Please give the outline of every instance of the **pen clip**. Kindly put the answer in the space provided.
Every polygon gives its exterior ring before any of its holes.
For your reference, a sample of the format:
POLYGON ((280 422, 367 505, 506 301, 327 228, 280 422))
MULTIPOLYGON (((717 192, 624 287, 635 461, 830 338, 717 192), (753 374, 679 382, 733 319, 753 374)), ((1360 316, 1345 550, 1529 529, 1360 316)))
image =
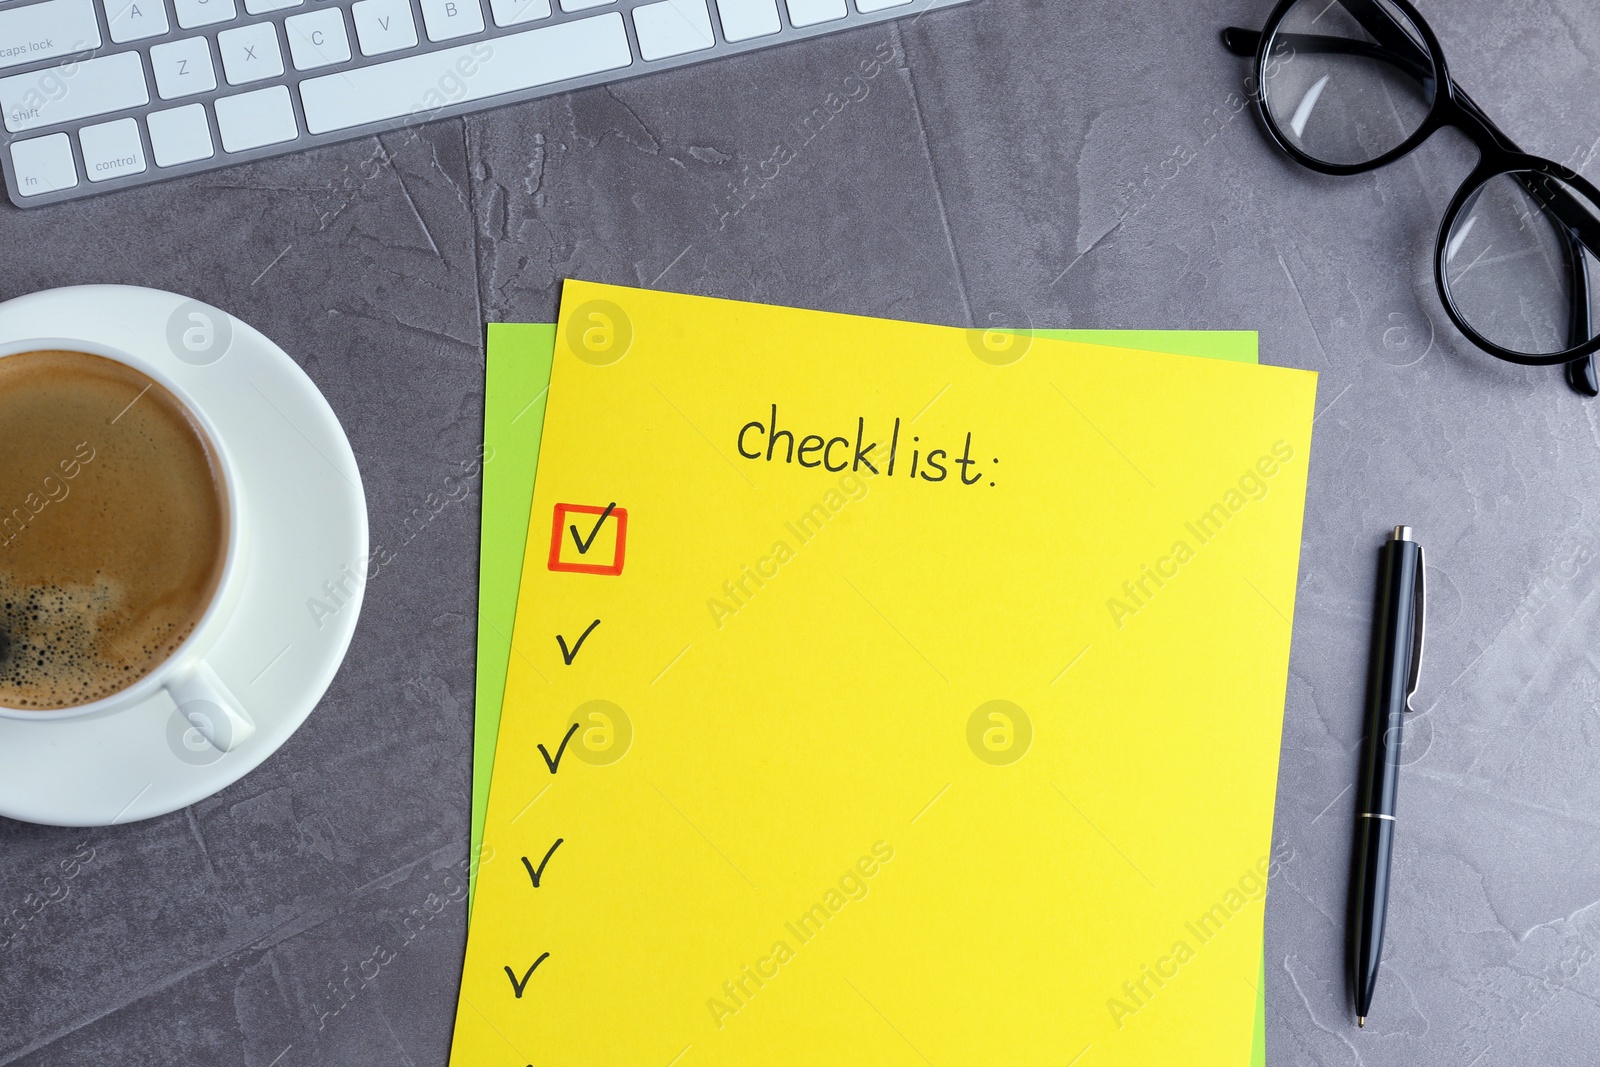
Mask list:
POLYGON ((1412 655, 1406 693, 1406 709, 1411 712, 1410 699, 1417 689, 1423 652, 1425 625, 1425 562, 1423 548, 1419 544, 1416 570, 1415 609, 1412 655))

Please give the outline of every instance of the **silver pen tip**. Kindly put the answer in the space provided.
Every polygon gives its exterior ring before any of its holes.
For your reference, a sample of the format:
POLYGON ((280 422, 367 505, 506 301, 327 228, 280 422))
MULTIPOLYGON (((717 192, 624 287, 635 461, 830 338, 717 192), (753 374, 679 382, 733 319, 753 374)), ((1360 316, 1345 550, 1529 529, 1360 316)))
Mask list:
POLYGON ((1392 535, 1391 540, 1396 541, 1409 541, 1413 540, 1411 527, 1403 525, 1399 525, 1394 528, 1392 535))
POLYGON ((1358 1016, 1358 1028, 1364 1028, 1365 1018, 1364 1016, 1358 1016))

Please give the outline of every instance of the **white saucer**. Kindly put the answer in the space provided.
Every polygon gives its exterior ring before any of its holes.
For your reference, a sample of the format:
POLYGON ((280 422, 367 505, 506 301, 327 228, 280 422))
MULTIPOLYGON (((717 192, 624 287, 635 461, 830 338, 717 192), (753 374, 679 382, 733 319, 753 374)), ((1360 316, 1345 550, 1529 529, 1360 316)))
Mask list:
POLYGON ((211 795, 246 775, 286 742, 325 694, 350 644, 361 605, 369 543, 366 505, 355 457, 337 418, 315 385, 282 350, 247 324, 226 315, 232 340, 221 356, 201 365, 175 355, 168 328, 190 300, 170 293, 124 286, 87 286, 46 291, 0 304, 0 341, 24 338, 74 338, 154 358, 209 417, 236 464, 251 545, 242 595, 206 659, 255 722, 256 732, 230 753, 215 751, 184 721, 165 692, 129 707, 87 717, 35 722, 0 717, 0 816, 37 823, 78 826, 120 823, 166 814, 211 795), (334 597, 323 583, 346 587, 334 597))

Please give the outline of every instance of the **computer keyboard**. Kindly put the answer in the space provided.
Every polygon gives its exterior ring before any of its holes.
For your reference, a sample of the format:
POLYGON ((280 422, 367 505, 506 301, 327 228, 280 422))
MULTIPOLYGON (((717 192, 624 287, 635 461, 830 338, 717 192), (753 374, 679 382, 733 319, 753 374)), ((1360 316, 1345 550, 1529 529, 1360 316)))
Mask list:
POLYGON ((11 0, 0 3, 0 110, 5 118, 0 157, 12 203, 34 207, 216 168, 904 16, 970 0, 432 0, 11 0))

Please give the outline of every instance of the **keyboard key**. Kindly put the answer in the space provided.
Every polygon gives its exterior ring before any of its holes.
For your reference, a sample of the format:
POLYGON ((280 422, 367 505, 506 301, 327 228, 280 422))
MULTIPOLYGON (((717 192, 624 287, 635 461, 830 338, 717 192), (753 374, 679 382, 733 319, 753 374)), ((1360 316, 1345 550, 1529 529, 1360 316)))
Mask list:
POLYGON ((131 117, 106 123, 87 126, 80 130, 79 137, 84 159, 85 171, 90 182, 98 182, 145 172, 146 164, 137 121, 131 117))
POLYGON ((280 76, 285 72, 274 26, 270 21, 222 31, 216 36, 227 82, 233 86, 280 76))
POLYGON ((84 60, 76 64, 70 82, 54 67, 29 73, 0 78, 0 104, 7 130, 16 133, 113 112, 146 104, 149 100, 141 60, 137 51, 84 60))
POLYGON ((113 42, 124 43, 166 34, 170 29, 163 0, 106 0, 109 33, 113 42))
POLYGON ((338 7, 329 7, 316 11, 290 17, 284 22, 294 68, 302 71, 345 62, 351 60, 351 50, 342 13, 338 7))
POLYGON ((439 42, 482 32, 484 24, 479 0, 421 0, 424 23, 430 42, 439 42))
POLYGON ((520 32, 497 38, 308 79, 299 85, 309 131, 317 134, 433 111, 448 105, 481 99, 631 65, 632 59, 621 14, 613 13, 520 32))
POLYGON ((490 0, 492 13, 496 26, 505 27, 549 17, 552 13, 549 0, 490 0))
POLYGON ((358 0, 351 9, 362 54, 372 56, 415 47, 418 40, 409 0, 358 0))
POLYGON ((245 7, 248 14, 253 15, 258 15, 301 6, 305 0, 245 0, 245 7))
POLYGON ((856 0, 858 10, 864 13, 871 13, 909 4, 913 0, 856 0))
POLYGON ((791 22, 795 27, 805 27, 846 18, 848 11, 845 0, 786 0, 791 22))
POLYGON ((208 44, 204 36, 155 45, 150 50, 150 59, 159 96, 163 99, 172 99, 216 89, 216 78, 208 44))
POLYGON ((288 87, 279 85, 236 96, 217 99, 214 104, 219 132, 224 150, 233 153, 293 140, 299 135, 288 87))
POLYGON ((215 151, 203 104, 196 103, 165 111, 153 112, 146 117, 153 157, 158 167, 169 167, 214 157, 215 151))
POLYGON ((175 12, 179 26, 184 29, 192 29, 233 20, 238 16, 234 0, 173 0, 175 12))
POLYGON ((21 197, 29 197, 77 187, 78 180, 69 137, 62 132, 30 140, 13 142, 10 148, 13 174, 21 197))
POLYGON ((662 0, 634 8, 633 16, 641 56, 646 60, 662 59, 712 47, 715 42, 705 0, 662 0))
MULTIPOLYGON (((49 0, 46 2, 0 11, 0 69, 31 63, 99 47, 102 42, 92 0, 49 0)), ((42 180, 32 195, 45 191, 42 180)))
POLYGON ((775 0, 716 0, 725 39, 731 42, 737 42, 778 33, 782 28, 775 0))
POLYGON ((561 0, 561 7, 563 11, 568 13, 582 11, 612 4, 616 0, 561 0))

